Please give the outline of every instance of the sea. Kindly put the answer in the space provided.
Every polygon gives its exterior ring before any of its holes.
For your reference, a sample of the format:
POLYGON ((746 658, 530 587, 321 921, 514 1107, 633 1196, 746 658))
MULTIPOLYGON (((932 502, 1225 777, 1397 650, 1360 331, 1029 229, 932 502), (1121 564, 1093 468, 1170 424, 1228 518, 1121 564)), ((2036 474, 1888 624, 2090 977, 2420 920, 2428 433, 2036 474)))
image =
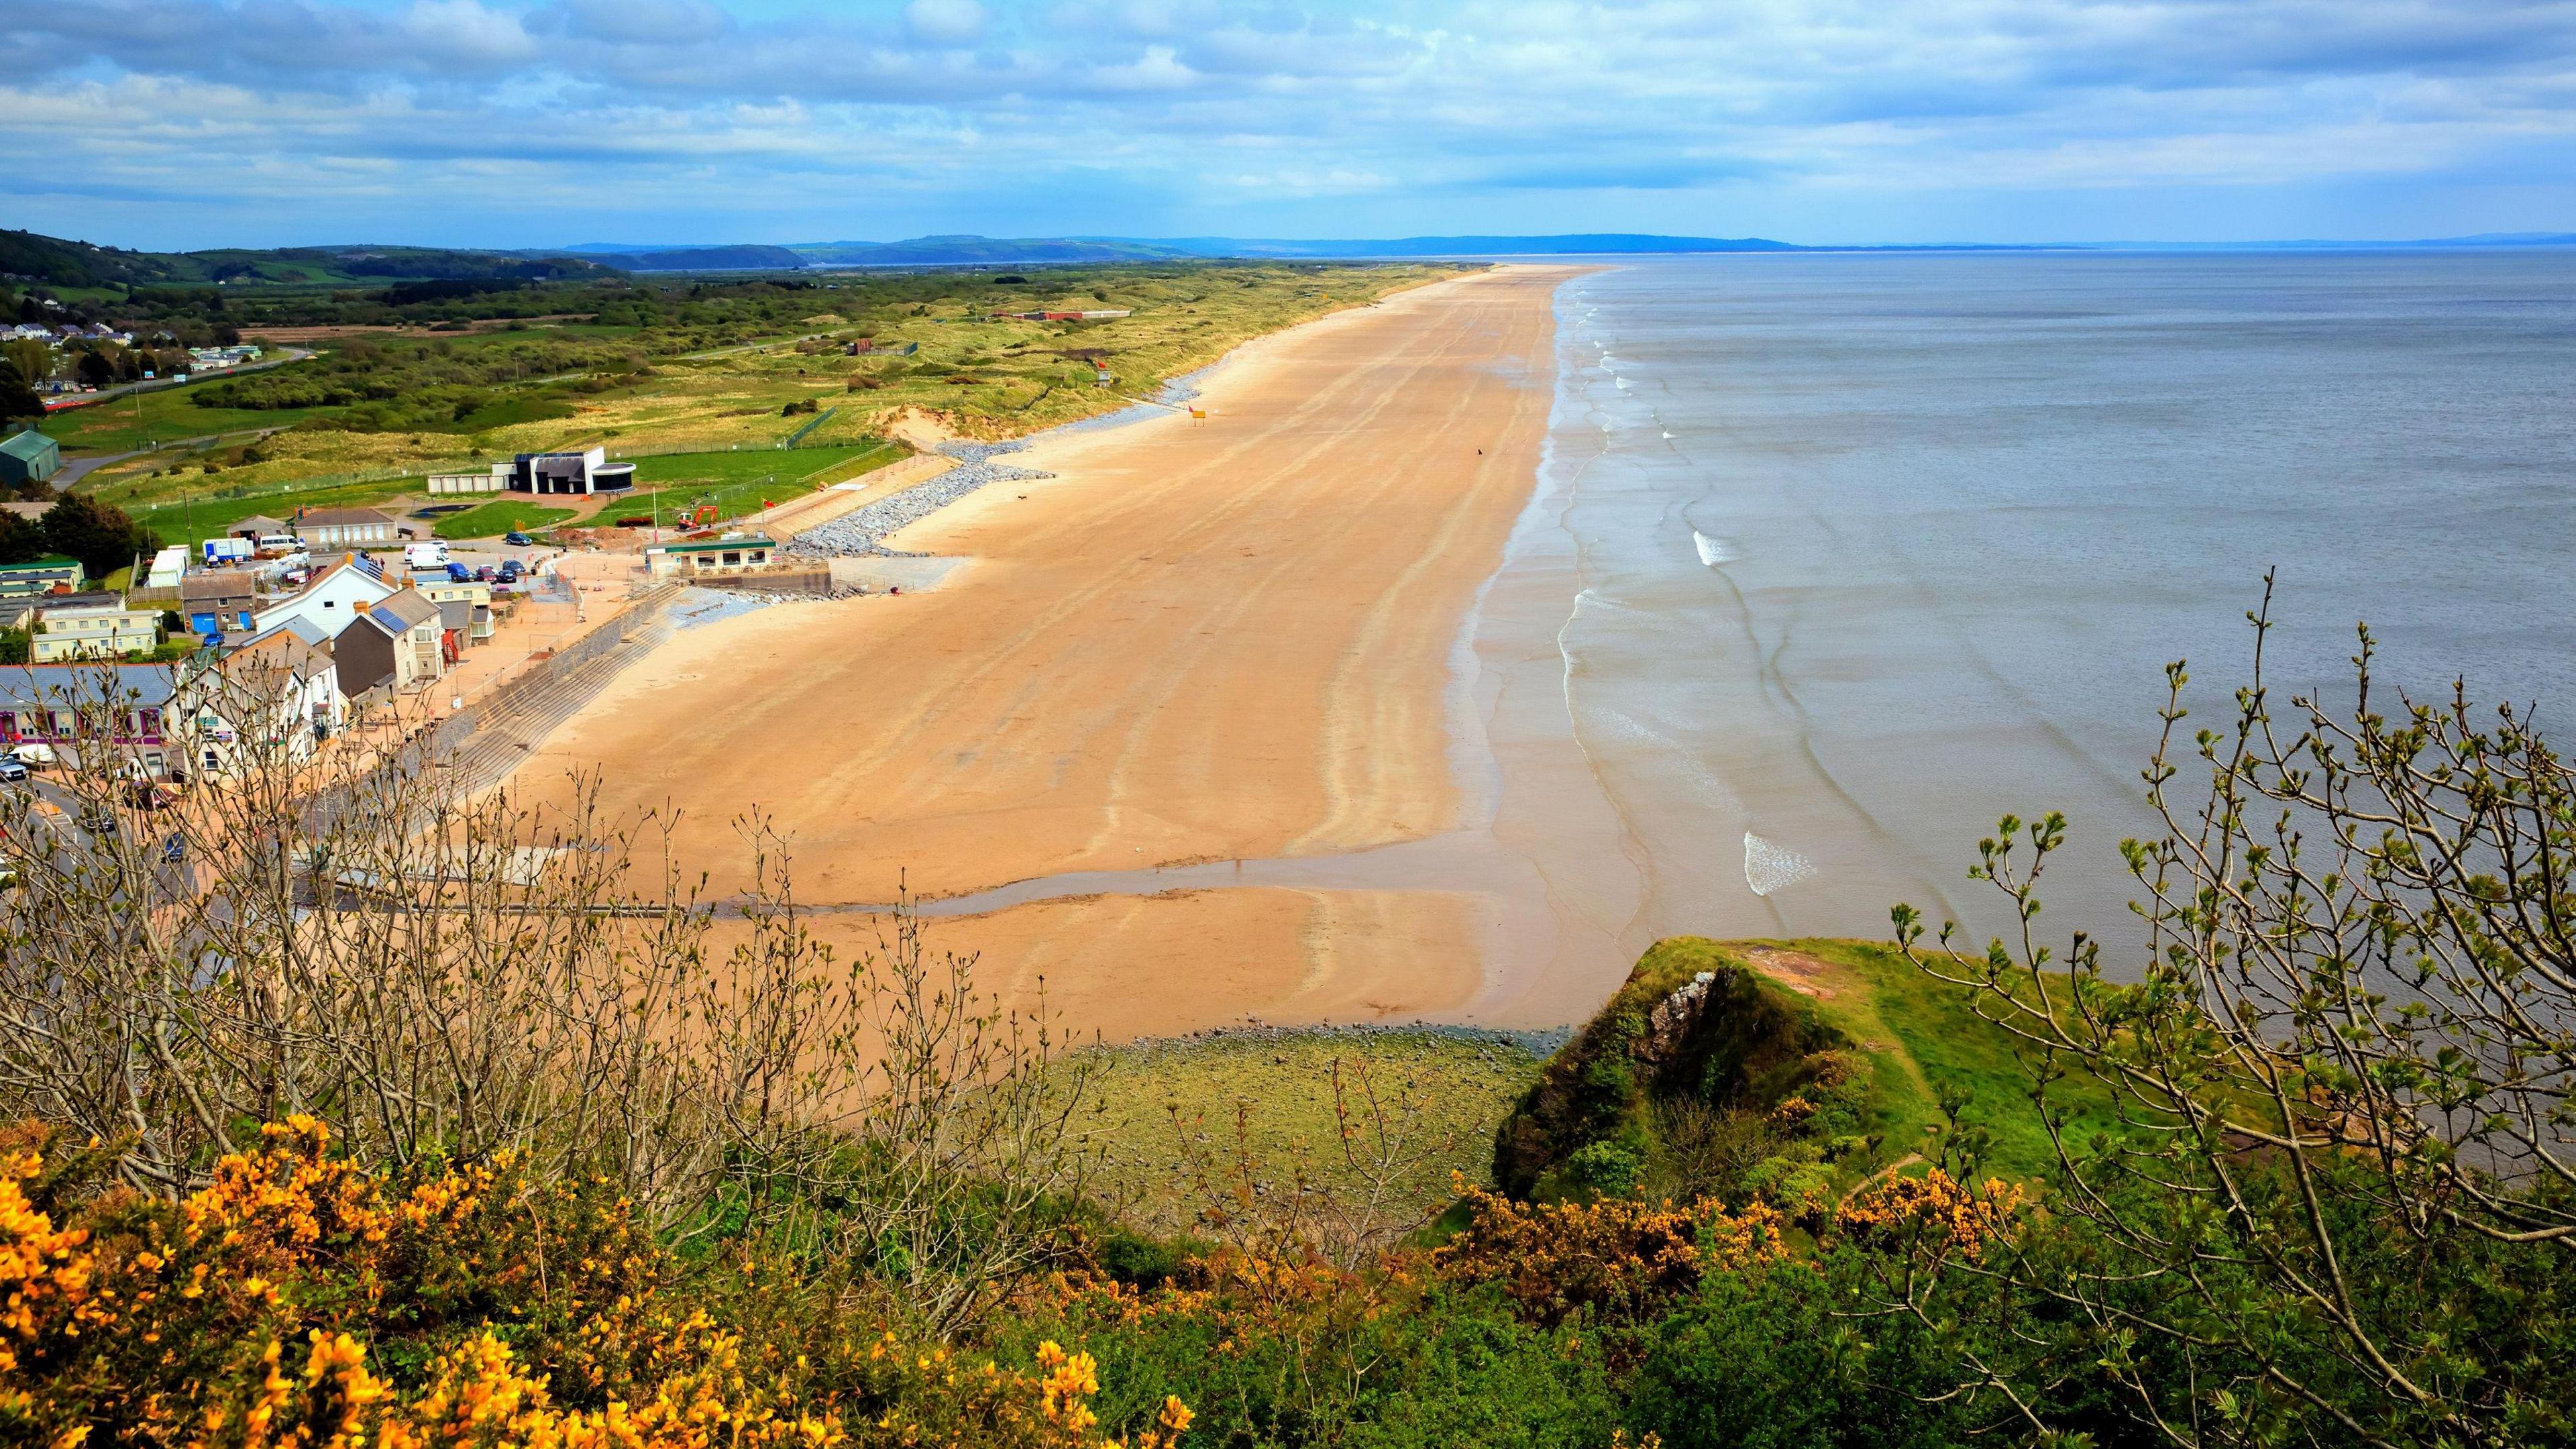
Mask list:
POLYGON ((2256 679, 2256 612, 2269 618, 2259 674, 2277 718, 2294 719, 2300 697, 2349 710, 2362 625, 2373 636, 2374 708, 2452 695, 2513 705, 2569 746, 2576 731, 2576 251, 2133 253, 2094 251, 1753 254, 1595 262, 1556 291, 1556 367, 1520 374, 1555 393, 1532 495, 1453 648, 1447 700, 1463 823, 1438 836, 1349 853, 1054 875, 930 904, 926 914, 970 914, 1058 896, 1254 886, 1448 892, 1480 928, 1487 987, 1455 1015, 1483 1026, 1545 1027, 1586 1018, 1655 940, 1889 936, 1899 902, 1973 945, 2023 928, 2008 899, 1968 874, 2003 819, 2063 815, 2067 832, 2039 880, 2032 941, 2063 955, 2080 931, 2114 977, 2142 970, 2144 932, 2119 844, 2164 831, 2144 783, 2181 676, 2170 804, 2187 823, 2208 781, 2189 737, 2234 725, 2237 691, 2256 679))
MULTIPOLYGON (((2195 254, 2080 252, 1769 254, 1637 260, 1570 279, 1556 295, 1558 373, 1550 436, 1532 501, 1461 640, 1455 691, 1459 768, 1522 900, 1496 937, 1503 963, 1488 1007, 1517 1018, 1580 1013, 1657 937, 1885 936, 1900 900, 1981 940, 2014 924, 1995 889, 1967 877, 2001 816, 2063 812, 2068 840, 2041 880, 2043 938, 2089 932, 2116 973, 2142 941, 2118 842, 2161 829, 2144 796, 2174 662, 2186 669, 2184 731, 2226 727, 2255 662, 2250 612, 2270 604, 2262 675, 2278 708, 2298 694, 2349 705, 2359 624, 2376 638, 2375 690, 2516 702, 2576 741, 2576 251, 2195 254)), ((2185 745, 2173 794, 2187 809, 2205 772, 2185 745)))

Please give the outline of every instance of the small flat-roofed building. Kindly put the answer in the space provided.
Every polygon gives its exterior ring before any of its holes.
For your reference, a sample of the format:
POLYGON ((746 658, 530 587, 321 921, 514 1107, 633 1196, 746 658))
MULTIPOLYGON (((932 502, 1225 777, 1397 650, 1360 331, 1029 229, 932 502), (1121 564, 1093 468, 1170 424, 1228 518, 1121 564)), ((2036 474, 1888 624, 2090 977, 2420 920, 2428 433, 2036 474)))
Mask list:
POLYGON ((29 428, 0 441, 0 485, 13 486, 50 481, 62 467, 59 445, 50 437, 29 428))
POLYGON ((706 540, 688 540, 654 547, 647 552, 648 569, 653 578, 684 577, 695 574, 768 566, 776 557, 777 545, 766 536, 748 535, 706 540))
POLYGON ((509 490, 544 495, 583 495, 625 491, 634 487, 635 465, 631 463, 608 463, 603 448, 594 447, 585 451, 522 454, 513 459, 507 485, 509 490))
POLYGON ((294 534, 309 549, 351 549, 389 545, 398 541, 398 522, 392 517, 372 507, 306 509, 299 514, 292 527, 294 534))
POLYGON ((0 565, 0 598, 20 598, 60 592, 79 592, 86 582, 85 571, 76 560, 60 556, 51 556, 20 564, 0 565))

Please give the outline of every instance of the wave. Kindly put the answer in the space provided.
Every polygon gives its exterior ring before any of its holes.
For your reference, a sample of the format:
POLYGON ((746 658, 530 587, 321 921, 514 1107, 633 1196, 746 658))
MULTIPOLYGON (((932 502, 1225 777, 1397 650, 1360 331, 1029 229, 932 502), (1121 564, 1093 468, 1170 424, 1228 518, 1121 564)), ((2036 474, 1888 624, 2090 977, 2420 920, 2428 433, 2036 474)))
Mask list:
POLYGON ((1748 887, 1758 896, 1765 897, 1815 875, 1817 868, 1813 860, 1748 831, 1743 835, 1744 871, 1748 887))
POLYGON ((1703 565, 1713 568, 1736 560, 1738 556, 1728 540, 1712 537, 1693 529, 1693 538, 1698 555, 1703 565))
POLYGON ((1668 429, 1662 431, 1662 438, 1665 440, 1672 440, 1677 436, 1668 429))
POLYGON ((1624 391, 1628 389, 1630 385, 1624 377, 1620 377, 1614 376, 1614 385, 1618 388, 1624 391))

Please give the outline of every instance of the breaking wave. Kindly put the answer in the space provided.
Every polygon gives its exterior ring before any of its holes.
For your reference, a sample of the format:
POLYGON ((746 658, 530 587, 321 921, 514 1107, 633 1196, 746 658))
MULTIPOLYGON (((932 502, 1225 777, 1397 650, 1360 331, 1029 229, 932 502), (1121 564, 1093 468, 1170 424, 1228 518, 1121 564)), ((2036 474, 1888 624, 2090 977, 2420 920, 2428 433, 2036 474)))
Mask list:
POLYGON ((1747 831, 1743 838, 1745 876, 1748 886, 1756 895, 1765 897, 1814 875, 1817 868, 1812 860, 1747 831))
POLYGON ((1713 568, 1735 560, 1737 556, 1728 541, 1709 536, 1694 529, 1693 538, 1698 555, 1703 565, 1713 568))

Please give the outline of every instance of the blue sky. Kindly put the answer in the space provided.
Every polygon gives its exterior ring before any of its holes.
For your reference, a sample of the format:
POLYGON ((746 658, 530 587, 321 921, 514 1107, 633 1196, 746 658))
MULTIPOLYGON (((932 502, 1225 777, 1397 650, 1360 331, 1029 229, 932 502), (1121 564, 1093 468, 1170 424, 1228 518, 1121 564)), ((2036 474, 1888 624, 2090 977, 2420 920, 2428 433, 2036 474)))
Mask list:
POLYGON ((888 239, 935 232, 1326 237, 1623 230, 1845 243, 2414 236, 2576 228, 2576 0, 1784 0, 1316 5, 1170 0, 919 0, 817 5, 765 0, 0 0, 0 224, 147 248, 368 240, 480 245, 888 239))

